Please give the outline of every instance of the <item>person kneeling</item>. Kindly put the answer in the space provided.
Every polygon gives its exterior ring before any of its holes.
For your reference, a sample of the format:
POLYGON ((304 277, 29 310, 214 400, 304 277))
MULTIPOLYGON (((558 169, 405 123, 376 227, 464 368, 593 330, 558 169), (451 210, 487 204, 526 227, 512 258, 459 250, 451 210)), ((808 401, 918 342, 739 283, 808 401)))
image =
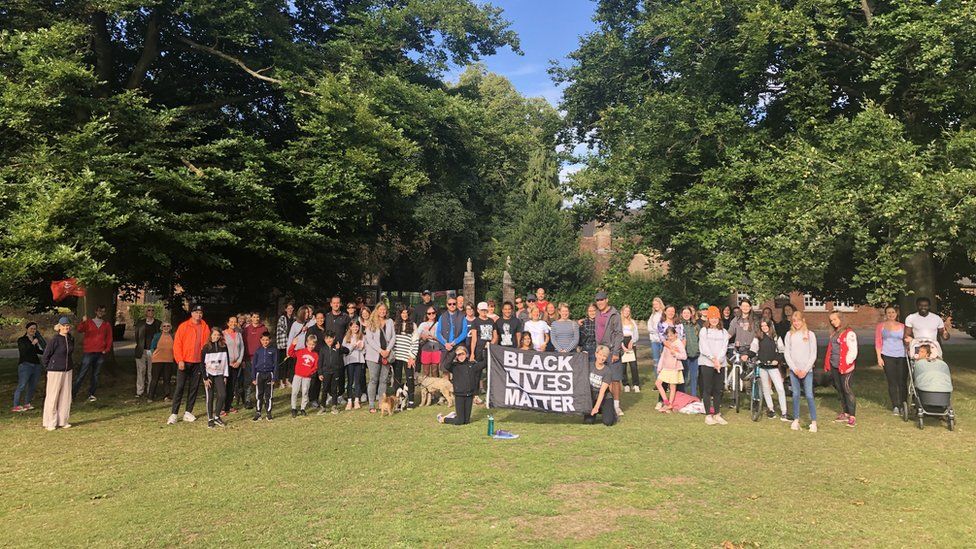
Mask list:
POLYGON ((440 423, 448 423, 456 425, 464 425, 469 423, 475 394, 478 392, 481 373, 486 367, 486 362, 476 362, 468 360, 468 353, 465 347, 455 347, 455 359, 447 363, 445 367, 451 374, 455 400, 455 413, 446 417, 439 414, 437 418, 440 423))
POLYGON ((613 426, 617 421, 617 415, 612 394, 609 387, 612 382, 612 375, 607 363, 610 351, 607 346, 601 345, 596 348, 595 355, 595 362, 589 365, 589 378, 593 399, 595 404, 589 414, 584 414, 583 419, 584 424, 595 424, 597 414, 602 414, 602 421, 605 426, 613 426))

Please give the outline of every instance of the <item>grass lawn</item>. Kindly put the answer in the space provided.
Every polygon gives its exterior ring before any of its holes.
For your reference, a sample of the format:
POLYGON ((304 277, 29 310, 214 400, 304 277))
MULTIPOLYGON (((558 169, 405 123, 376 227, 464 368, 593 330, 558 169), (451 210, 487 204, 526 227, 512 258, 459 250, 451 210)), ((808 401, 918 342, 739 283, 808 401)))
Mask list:
MULTIPOLYGON (((174 546, 193 542, 206 546, 348 546, 577 545, 716 547, 727 541, 743 546, 971 546, 976 538, 976 401, 976 341, 945 347, 954 375, 957 430, 950 433, 934 419, 922 430, 891 415, 882 373, 862 359, 855 377, 859 424, 854 430, 831 422, 839 405, 833 389, 818 390, 819 433, 793 432, 779 420, 751 422, 745 413, 728 413, 729 426, 706 426, 701 416, 655 414, 652 385, 641 394, 624 394, 625 418, 614 428, 581 425, 580 418, 497 410, 496 426, 520 433, 518 441, 495 441, 485 436, 487 411, 477 407, 470 427, 435 424, 436 408, 418 409, 387 418, 356 412, 290 419, 284 393, 275 398, 278 420, 254 424, 244 412, 231 417, 225 430, 208 431, 203 421, 166 426, 167 404, 134 402, 131 375, 106 376, 97 403, 75 403, 70 431, 44 432, 39 411, 15 415, 7 412, 16 377, 14 361, 0 361, 0 391, 7 400, 0 421, 0 532, 2 546, 174 546)), ((205 418, 202 391, 195 411, 205 418)), ((873 357, 873 348, 862 346, 862 358, 873 357)))

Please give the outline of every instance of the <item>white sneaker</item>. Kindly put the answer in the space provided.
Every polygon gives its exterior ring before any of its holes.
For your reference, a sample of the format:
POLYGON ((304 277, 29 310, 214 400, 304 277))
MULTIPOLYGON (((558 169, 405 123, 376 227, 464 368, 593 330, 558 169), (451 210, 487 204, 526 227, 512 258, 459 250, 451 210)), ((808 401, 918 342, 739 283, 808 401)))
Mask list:
POLYGON ((179 417, 175 414, 171 414, 167 420, 167 424, 172 425, 176 424, 179 417))
POLYGON ((661 402, 659 401, 655 406, 655 410, 658 411, 660 411, 663 407, 663 402, 661 402))
POLYGON ((634 386, 633 388, 633 392, 638 393, 640 393, 640 386, 634 386))
POLYGON ((800 430, 799 424, 799 420, 793 420, 790 427, 792 431, 796 431, 800 430))
POLYGON ((624 391, 624 392, 628 393, 631 391, 631 387, 628 385, 624 385, 623 389, 624 391))
POLYGON ((721 415, 717 415, 713 417, 717 423, 721 425, 727 425, 728 423, 721 415))
POLYGON ((708 425, 716 425, 717 423, 712 415, 706 415, 705 420, 705 424, 708 425))
POLYGON ((621 418, 624 414, 624 413, 619 406, 615 406, 615 411, 617 416, 621 416, 621 418))
POLYGON ((88 397, 87 401, 90 402, 94 402, 97 400, 95 396, 93 395, 92 395, 88 397))
POLYGON ((183 421, 188 422, 193 422, 196 420, 196 416, 195 416, 191 413, 187 411, 187 412, 184 413, 183 417, 183 421))
POLYGON ((812 422, 810 426, 809 427, 809 431, 813 433, 815 433, 818 431, 817 424, 816 422, 812 422))

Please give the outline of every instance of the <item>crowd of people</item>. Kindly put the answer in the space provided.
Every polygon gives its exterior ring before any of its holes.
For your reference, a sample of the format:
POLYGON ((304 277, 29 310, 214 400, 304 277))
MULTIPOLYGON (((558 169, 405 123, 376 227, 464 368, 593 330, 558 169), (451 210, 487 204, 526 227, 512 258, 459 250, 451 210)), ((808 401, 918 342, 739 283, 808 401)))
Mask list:
MULTIPOLYGON (((654 297, 649 319, 638 323, 627 303, 615 309, 606 292, 597 291, 583 318, 573 320, 568 304, 550 301, 542 287, 498 308, 493 300, 467 304, 462 296, 449 296, 441 309, 425 290, 417 307, 401 306, 394 311, 383 301, 372 308, 334 296, 324 310, 288 302, 271 329, 256 313, 229 316, 220 328, 207 325, 201 305, 191 306, 189 318, 174 329, 171 323, 158 320, 151 306, 135 326, 136 397, 170 402, 167 423, 192 422, 200 385, 204 388, 208 428, 223 427, 225 418, 243 408, 253 411, 252 420, 273 420, 272 400, 275 389, 290 391, 290 416, 306 416, 309 410, 333 414, 365 408, 373 415, 387 392, 405 388, 407 410, 415 407, 416 384, 429 377, 445 377, 453 384, 455 412, 436 417, 441 423, 469 424, 473 406, 483 403, 487 344, 538 351, 587 354, 594 407, 583 416, 586 423, 615 424, 623 414, 621 393, 642 391, 642 380, 636 352, 645 330, 651 353, 650 375, 657 393, 656 410, 666 414, 679 410, 678 398, 701 399, 707 425, 725 425, 723 399, 730 363, 757 363, 766 414, 801 429, 801 399, 806 399, 810 431, 817 432, 817 412, 813 392, 818 353, 817 336, 807 325, 804 313, 786 304, 776 321, 771 307, 757 312, 749 298, 723 308, 708 304, 677 306, 654 297), (792 392, 792 410, 787 408, 786 380, 792 392)), ((42 371, 48 372, 42 425, 47 429, 68 428, 71 403, 89 375, 88 400, 95 401, 100 368, 113 343, 104 307, 96 308, 94 318, 84 317, 76 330, 85 335, 78 377, 74 377, 72 324, 66 316, 59 319, 51 342, 44 340, 35 323, 29 323, 18 342, 19 365, 13 412, 28 412, 42 371)), ((944 387, 948 373, 932 345, 949 338, 948 324, 932 311, 929 299, 919 298, 916 312, 899 323, 897 310, 888 306, 874 336, 878 365, 884 369, 894 414, 906 399, 907 357, 919 355, 932 381, 944 387), (915 340, 926 342, 919 350, 911 346, 915 340)), ((840 311, 829 313, 830 330, 822 363, 839 395, 837 422, 855 427, 857 403, 852 385, 859 341, 840 311)))

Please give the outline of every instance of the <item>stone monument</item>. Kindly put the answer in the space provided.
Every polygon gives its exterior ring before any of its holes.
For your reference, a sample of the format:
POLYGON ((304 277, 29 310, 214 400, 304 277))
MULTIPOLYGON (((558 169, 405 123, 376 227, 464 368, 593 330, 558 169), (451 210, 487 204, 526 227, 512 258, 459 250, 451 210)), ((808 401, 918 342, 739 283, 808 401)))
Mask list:
POLYGON ((512 279, 510 274, 511 262, 510 256, 506 258, 506 268, 503 274, 502 302, 510 302, 514 304, 515 297, 515 293, 512 279))
POLYGON ((471 259, 467 258, 466 271, 463 277, 463 289, 462 294, 464 297, 466 303, 471 303, 472 305, 476 305, 475 296, 475 277, 473 272, 471 259))

